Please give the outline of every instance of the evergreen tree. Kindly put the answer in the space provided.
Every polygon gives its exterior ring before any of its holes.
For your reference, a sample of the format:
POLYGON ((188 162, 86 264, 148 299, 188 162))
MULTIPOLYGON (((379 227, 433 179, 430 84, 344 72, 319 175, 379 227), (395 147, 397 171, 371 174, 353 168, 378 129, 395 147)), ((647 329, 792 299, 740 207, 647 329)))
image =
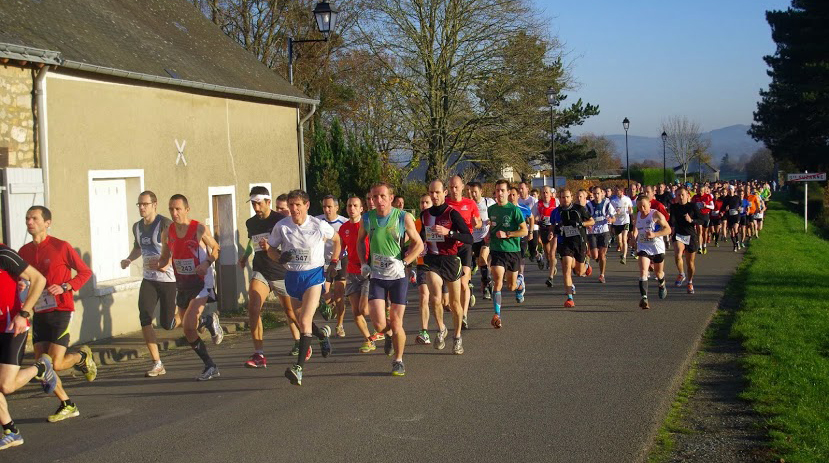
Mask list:
POLYGON ((307 172, 308 182, 308 192, 311 202, 311 211, 315 213, 321 211, 321 199, 329 194, 340 196, 339 174, 327 132, 320 124, 316 124, 313 135, 313 143, 310 153, 307 172))

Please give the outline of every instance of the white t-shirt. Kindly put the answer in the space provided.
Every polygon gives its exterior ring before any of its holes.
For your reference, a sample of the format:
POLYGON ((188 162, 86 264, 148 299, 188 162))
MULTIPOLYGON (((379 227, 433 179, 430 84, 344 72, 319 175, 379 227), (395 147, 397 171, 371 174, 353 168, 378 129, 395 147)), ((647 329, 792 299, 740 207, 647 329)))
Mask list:
MULTIPOLYGON (((316 215, 316 218, 326 222, 333 228, 336 233, 338 233, 340 228, 348 219, 340 215, 337 215, 334 221, 328 221, 324 214, 316 215)), ((333 241, 329 240, 325 244, 325 251, 324 255, 325 259, 325 263, 328 264, 332 258, 333 248, 333 241)), ((338 263, 337 268, 340 269, 342 264, 338 263)))
MULTIPOLYGON (((530 195, 526 198, 521 198, 519 195, 518 203, 526 207, 531 211, 532 211, 538 200, 534 197, 530 195)), ((535 223, 533 229, 538 231, 539 227, 538 223, 535 223)))
POLYGON ((610 200, 611 203, 615 210, 615 219, 613 225, 620 226, 630 223, 630 219, 629 210, 631 210, 633 206, 631 199, 624 194, 620 197, 614 195, 610 200))
POLYGON ((325 262, 324 254, 326 241, 332 239, 335 233, 334 229, 325 221, 308 215, 303 225, 296 225, 290 215, 278 222, 274 227, 268 240, 270 247, 281 247, 282 252, 294 251, 293 259, 284 265, 287 271, 305 271, 324 266, 325 262))
POLYGON ((482 228, 472 230, 473 237, 473 241, 477 243, 483 240, 489 234, 489 228, 488 207, 494 205, 495 201, 491 198, 481 197, 479 202, 477 204, 482 223, 482 228))

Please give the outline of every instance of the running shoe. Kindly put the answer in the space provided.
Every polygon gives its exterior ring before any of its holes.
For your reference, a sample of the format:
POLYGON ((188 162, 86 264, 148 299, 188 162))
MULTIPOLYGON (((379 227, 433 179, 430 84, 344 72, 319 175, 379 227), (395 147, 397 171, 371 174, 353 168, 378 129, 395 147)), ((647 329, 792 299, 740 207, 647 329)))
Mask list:
POLYGON ((70 418, 79 416, 79 411, 77 405, 67 405, 62 402, 59 406, 55 413, 55 414, 48 416, 47 420, 52 423, 64 420, 70 418))
POLYGON ((470 276, 475 275, 478 271, 478 267, 477 263, 473 263, 473 267, 472 265, 470 276))
POLYGON ((468 307, 471 308, 475 306, 476 302, 477 302, 476 297, 474 294, 470 292, 470 296, 469 303, 468 307))
POLYGON ((370 337, 369 339, 374 342, 382 341, 385 339, 385 335, 382 333, 375 331, 370 337))
POLYGON ((462 338, 453 338, 453 348, 452 350, 453 354, 460 355, 464 353, 464 350, 462 342, 462 338))
POLYGON ((310 359, 312 355, 312 348, 313 347, 309 346, 306 355, 306 361, 310 359))
POLYGON ((324 320, 329 321, 333 316, 333 306, 322 299, 319 304, 319 309, 320 313, 324 320))
POLYGON ((214 365, 210 366, 205 366, 203 371, 196 379, 199 381, 206 381, 211 379, 215 377, 219 377, 220 375, 218 368, 214 365))
POLYGON ((697 251, 697 255, 698 254, 702 255, 703 253, 702 247, 701 249, 700 247, 697 251))
POLYGON ((587 269, 584 276, 586 277, 590 277, 592 274, 593 273, 592 266, 591 267, 588 263, 587 268, 587 269))
POLYGON ((492 290, 491 286, 488 284, 484 286, 483 291, 483 298, 486 300, 491 300, 492 298, 492 290))
POLYGON ((627 264, 626 263, 626 258, 625 254, 622 254, 620 259, 620 263, 623 265, 627 264))
POLYGON ((336 331, 337 337, 342 338, 346 336, 346 334, 343 326, 342 325, 338 325, 336 328, 336 331))
POLYGON ((738 246, 735 244, 733 247, 733 252, 735 252, 735 254, 738 250, 738 246))
POLYGON ((492 326, 496 329, 500 329, 502 325, 502 322, 500 317, 498 314, 494 314, 492 319, 491 322, 492 326))
POLYGON ((574 299, 570 298, 567 298, 564 303, 563 306, 566 308, 571 308, 575 306, 575 304, 574 299))
POLYGON ((523 303, 524 301, 524 299, 523 290, 516 290, 515 293, 516 302, 519 303, 523 303))
POLYGON ((605 277, 602 273, 602 275, 600 275, 598 279, 599 283, 603 283, 602 284, 606 283, 605 277))
POLYGON ((646 310, 650 308, 649 306, 648 299, 646 296, 644 297, 642 297, 640 301, 639 306, 641 309, 646 310))
POLYGON ((298 356, 299 350, 299 341, 295 341, 293 346, 290 352, 290 355, 294 356, 298 356))
POLYGON ((11 433, 10 431, 5 431, 4 435, 0 441, 0 450, 21 445, 25 442, 22 436, 19 432, 15 433, 11 433))
POLYGON ((394 361, 392 364, 392 373, 391 371, 392 376, 405 376, 405 369, 404 365, 402 361, 394 361))
POLYGON ((438 331, 434 345, 434 349, 441 350, 445 348, 445 339, 448 335, 448 331, 445 326, 442 330, 438 331))
POLYGON ((675 282, 675 286, 677 287, 681 287, 685 279, 685 277, 683 274, 679 274, 675 282))
POLYGON ((553 286, 553 279, 552 277, 548 277, 545 281, 546 286, 550 288, 554 287, 553 286))
POLYGON ((332 347, 328 336, 327 336, 320 340, 319 339, 319 343, 321 351, 323 358, 327 358, 330 354, 332 351, 332 347))
POLYGON ((574 295, 576 294, 576 287, 575 285, 571 285, 570 290, 571 288, 571 294, 574 295))
POLYGON ((155 377, 160 376, 166 374, 166 370, 161 362, 157 362, 159 363, 154 363, 152 368, 145 373, 145 377, 155 377))
POLYGON ((267 368, 267 364, 266 359, 264 355, 260 353, 255 353, 250 357, 251 358, 244 363, 245 367, 252 368, 267 368))
POLYGON ((540 253, 537 258, 537 262, 539 270, 544 270, 545 264, 544 260, 541 256, 540 253))
POLYGON ((224 333, 223 329, 220 323, 218 312, 214 312, 210 315, 209 315, 205 321, 205 325, 208 331, 211 335, 212 342, 216 345, 221 344, 222 340, 223 342, 224 333))
POLYGON ((387 336, 386 338, 385 336, 384 349, 384 353, 388 356, 390 356, 394 354, 393 342, 392 341, 392 336, 387 336))
POLYGON ((431 341, 429 336, 427 330, 420 330, 419 334, 416 336, 415 340, 416 344, 421 344, 426 345, 431 344, 431 341))
POLYGON ((44 365, 44 373, 39 376, 35 376, 35 379, 41 381, 42 388, 47 395, 53 393, 58 383, 58 377, 53 367, 52 360, 48 354, 42 354, 38 361, 44 365))
POLYGON ((326 325, 324 325, 320 330, 325 338, 330 337, 332 333, 330 326, 326 325))
POLYGON ((284 374, 289 380, 292 385, 300 386, 302 382, 302 366, 298 365, 292 365, 286 369, 284 374))
POLYGON ((79 351, 84 353, 84 358, 83 362, 74 366, 76 370, 77 370, 84 374, 86 380, 90 382, 94 381, 97 376, 97 366, 94 360, 91 349, 87 346, 82 346, 79 351))
POLYGON ((687 286, 687 290, 688 294, 694 294, 695 292, 694 288, 693 283, 689 283, 687 286))
POLYGON ((366 342, 365 340, 359 349, 360 354, 361 353, 368 353, 375 350, 376 348, 376 344, 372 341, 367 340, 366 342))
POLYGON ((660 286, 658 289, 659 298, 661 299, 665 299, 667 296, 667 289, 666 285, 664 286, 660 286))
POLYGON ((462 318, 462 330, 468 330, 469 328, 468 319, 467 315, 464 315, 462 318))

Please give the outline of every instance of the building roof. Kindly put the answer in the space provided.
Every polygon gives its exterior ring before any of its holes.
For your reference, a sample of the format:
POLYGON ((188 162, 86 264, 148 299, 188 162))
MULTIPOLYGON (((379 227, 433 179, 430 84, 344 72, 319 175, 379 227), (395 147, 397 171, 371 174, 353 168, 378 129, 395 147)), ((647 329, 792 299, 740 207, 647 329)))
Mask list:
POLYGON ((19 60, 20 47, 58 53, 63 67, 167 84, 297 103, 317 103, 290 84, 282 77, 258 61, 256 57, 227 36, 190 3, 184 0, 3 0, 0 6, 0 56, 19 60))

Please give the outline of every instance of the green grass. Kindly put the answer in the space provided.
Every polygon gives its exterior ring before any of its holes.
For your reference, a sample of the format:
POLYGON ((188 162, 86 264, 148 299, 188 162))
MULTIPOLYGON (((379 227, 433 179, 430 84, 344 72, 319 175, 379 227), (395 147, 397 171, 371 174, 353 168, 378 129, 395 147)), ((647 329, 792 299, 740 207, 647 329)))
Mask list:
POLYGON ((741 339, 747 353, 744 363, 749 384, 742 397, 751 401, 755 409, 766 417, 773 450, 787 462, 829 462, 829 279, 826 260, 829 256, 829 242, 812 232, 804 233, 802 217, 788 211, 779 203, 770 202, 761 239, 752 242, 734 280, 736 289, 742 296, 741 308, 736 315, 731 334, 741 339))
POLYGON ((683 426, 684 418, 687 412, 686 404, 698 388, 695 380, 697 372, 697 366, 695 361, 691 366, 682 384, 663 424, 657 432, 655 439, 654 444, 649 453, 647 461, 650 463, 661 463, 669 460, 675 446, 675 441, 674 436, 677 434, 688 434, 692 431, 683 426))

